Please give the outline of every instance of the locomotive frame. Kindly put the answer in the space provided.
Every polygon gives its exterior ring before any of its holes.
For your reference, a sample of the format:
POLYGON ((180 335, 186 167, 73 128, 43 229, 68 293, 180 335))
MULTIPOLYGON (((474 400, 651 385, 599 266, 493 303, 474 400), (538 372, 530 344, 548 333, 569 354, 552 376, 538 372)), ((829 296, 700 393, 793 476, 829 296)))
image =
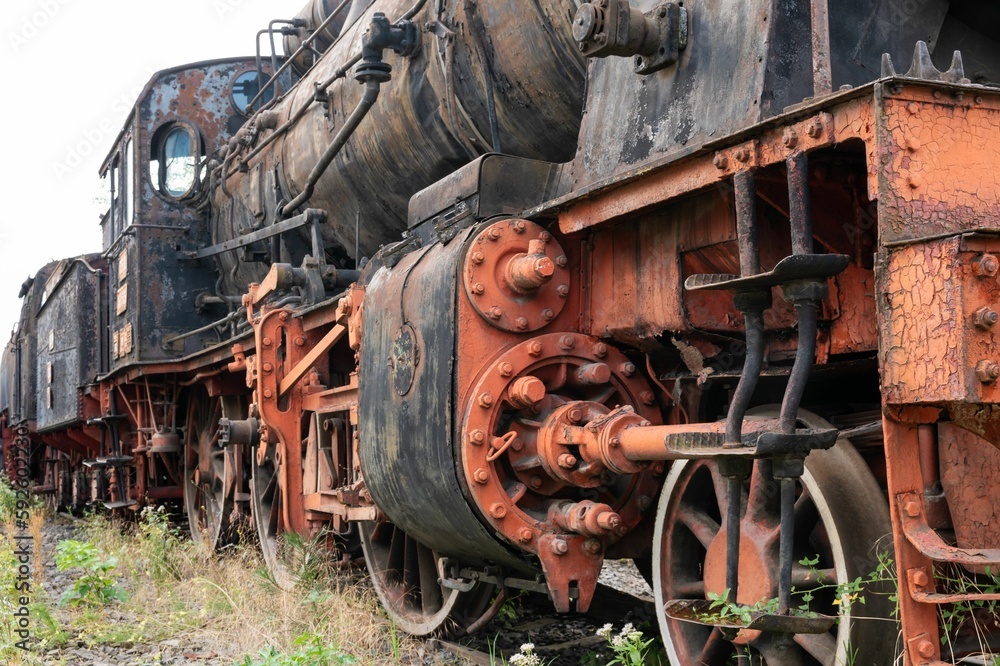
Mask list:
POLYGON ((673 664, 718 663, 748 653, 767 663, 843 663, 853 647, 865 663, 888 664, 898 653, 875 618, 892 613, 879 589, 864 591, 866 618, 857 605, 832 617, 840 598, 817 592, 806 614, 794 611, 793 593, 863 577, 888 556, 896 566, 903 655, 908 664, 936 664, 998 649, 996 627, 944 635, 939 607, 1000 601, 1000 595, 949 590, 945 571, 989 577, 1000 563, 997 322, 1000 186, 991 166, 1000 134, 995 35, 968 27, 969 7, 931 3, 888 34, 853 41, 852 29, 884 19, 882 4, 860 2, 831 15, 827 2, 637 3, 597 0, 568 15, 560 2, 533 4, 524 34, 504 29, 514 8, 384 0, 364 7, 316 1, 281 28, 291 56, 196 63, 153 76, 102 170, 112 182, 103 253, 50 264, 23 288, 22 322, 5 354, 2 428, 5 462, 30 447, 36 492, 74 509, 95 502, 124 513, 151 501, 183 503, 194 538, 222 544, 240 519, 252 519, 268 566, 281 585, 295 583, 281 558, 284 532, 364 553, 377 593, 396 625, 413 634, 474 631, 495 612, 508 587, 545 592, 559 611, 587 611, 605 558, 633 558, 653 581, 662 636, 673 664), (976 33, 972 81, 958 53, 941 72, 918 35, 936 26, 936 53, 976 33), (755 609, 748 624, 712 612, 709 593, 755 609), (892 64, 916 41, 912 67, 903 75, 892 64), (234 93, 231 86, 255 71, 257 88, 234 93), (816 556, 821 579, 798 562, 816 556))

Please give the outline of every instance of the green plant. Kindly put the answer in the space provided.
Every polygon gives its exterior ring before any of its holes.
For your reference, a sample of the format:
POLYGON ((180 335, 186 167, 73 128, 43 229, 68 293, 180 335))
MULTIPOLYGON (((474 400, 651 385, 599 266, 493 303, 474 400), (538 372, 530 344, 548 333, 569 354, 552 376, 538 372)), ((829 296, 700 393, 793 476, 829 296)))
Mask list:
POLYGON ((288 654, 283 654, 274 647, 269 645, 263 649, 254 657, 248 655, 236 666, 337 666, 357 663, 356 659, 352 656, 343 652, 335 646, 326 643, 320 635, 307 633, 299 636, 295 639, 294 644, 296 651, 288 654))
POLYGON ((124 601, 126 597, 124 590, 118 587, 112 573, 118 565, 118 558, 113 555, 103 558, 94 544, 65 539, 57 545, 55 561, 58 571, 66 571, 74 569, 83 569, 83 575, 72 584, 62 595, 59 605, 104 605, 117 600, 124 601))
POLYGON ((148 506, 142 510, 141 519, 137 527, 140 547, 150 576, 157 585, 167 582, 177 581, 182 578, 177 562, 178 551, 187 543, 181 537, 177 529, 171 526, 169 516, 163 506, 155 508, 148 506))
MULTIPOLYGON (((993 600, 980 600, 976 599, 957 603, 939 605, 939 612, 942 629, 940 642, 954 654, 954 647, 951 643, 952 638, 964 629, 971 630, 978 639, 982 656, 993 660, 993 666, 1000 664, 1000 656, 990 650, 988 636, 994 629, 985 629, 982 625, 984 621, 995 623, 1000 609, 1000 602, 993 600)), ((955 565, 939 565, 935 572, 935 577, 942 589, 950 594, 992 596, 1000 594, 1000 575, 988 566, 980 574, 973 574, 955 565)))
POLYGON ((626 623, 618 634, 613 634, 613 628, 612 624, 605 624, 596 634, 607 640, 615 655, 613 660, 609 662, 607 666, 612 666, 618 664, 625 666, 641 666, 647 663, 654 639, 644 639, 643 632, 634 628, 632 623, 626 623))

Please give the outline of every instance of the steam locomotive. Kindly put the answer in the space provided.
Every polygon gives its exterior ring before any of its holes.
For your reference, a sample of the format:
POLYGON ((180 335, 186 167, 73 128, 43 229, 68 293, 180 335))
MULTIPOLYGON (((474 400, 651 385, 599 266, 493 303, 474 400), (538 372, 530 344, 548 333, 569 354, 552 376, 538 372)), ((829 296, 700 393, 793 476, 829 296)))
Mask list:
POLYGON ((1000 8, 967 0, 615 0, 569 1, 313 0, 294 18, 269 25, 271 53, 187 65, 157 73, 142 92, 101 169, 110 198, 100 253, 52 263, 24 284, 22 317, 3 356, 2 439, 8 474, 27 466, 39 495, 70 509, 98 503, 125 514, 151 502, 183 505, 194 539, 220 546, 250 519, 275 580, 293 583, 282 549, 290 532, 338 549, 360 546, 379 598, 396 625, 415 635, 473 632, 494 614, 508 589, 544 592, 558 611, 587 611, 605 559, 633 559, 654 586, 661 635, 673 664, 825 664, 956 663, 1000 650, 993 583, 1000 564, 1000 314, 1000 183, 995 166, 1000 122, 1000 8), (885 627, 897 606, 902 631, 897 641, 885 627), (963 621, 942 626, 939 609, 961 612, 963 621))

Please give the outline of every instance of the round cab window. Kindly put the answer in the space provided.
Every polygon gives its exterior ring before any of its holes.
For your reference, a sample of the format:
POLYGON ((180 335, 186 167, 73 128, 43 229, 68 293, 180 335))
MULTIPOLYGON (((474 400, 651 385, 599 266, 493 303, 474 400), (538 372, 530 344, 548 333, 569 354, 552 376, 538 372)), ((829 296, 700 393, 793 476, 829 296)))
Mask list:
POLYGON ((169 196, 177 198, 183 197, 190 193, 196 183, 198 162, 194 134, 189 128, 182 126, 176 126, 168 131, 164 137, 162 143, 159 174, 161 178, 162 191, 169 196))
MULTIPOLYGON (((232 100, 235 107, 241 114, 248 115, 248 107, 260 92, 262 85, 266 85, 271 79, 265 73, 261 81, 256 71, 248 71, 237 76, 232 85, 232 100)), ((274 88, 270 86, 258 104, 266 103, 272 100, 274 96, 274 88)))

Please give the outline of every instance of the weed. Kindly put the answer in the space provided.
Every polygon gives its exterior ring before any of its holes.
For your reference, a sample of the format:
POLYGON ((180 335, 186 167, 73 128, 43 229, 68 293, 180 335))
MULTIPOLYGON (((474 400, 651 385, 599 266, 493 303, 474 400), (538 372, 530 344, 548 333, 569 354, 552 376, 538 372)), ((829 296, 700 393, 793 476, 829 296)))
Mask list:
POLYGON ((57 545, 55 561, 58 571, 65 571, 75 569, 83 569, 83 575, 78 579, 64 592, 59 605, 105 605, 117 600, 124 601, 126 597, 124 590, 118 587, 112 573, 118 565, 118 558, 112 554, 103 559, 98 549, 94 544, 72 540, 64 540, 57 545))
POLYGON ((544 666, 543 662, 539 656, 534 651, 534 644, 530 643, 525 643, 520 646, 519 652, 511 656, 509 660, 510 666, 544 666))
POLYGON ((633 627, 632 623, 626 623, 618 634, 613 634, 613 628, 612 624, 606 624, 597 631, 597 635, 607 640, 614 653, 614 657, 606 666, 620 665, 625 666, 642 666, 648 663, 655 663, 659 659, 654 659, 651 654, 651 647, 656 639, 644 639, 643 632, 633 627))
POLYGON ((237 666, 336 666, 356 663, 356 659, 352 656, 343 652, 335 645, 327 644, 321 636, 315 634, 307 633, 297 637, 294 642, 296 650, 290 653, 283 654, 274 647, 270 645, 260 650, 255 657, 245 656, 242 661, 238 662, 237 666))

